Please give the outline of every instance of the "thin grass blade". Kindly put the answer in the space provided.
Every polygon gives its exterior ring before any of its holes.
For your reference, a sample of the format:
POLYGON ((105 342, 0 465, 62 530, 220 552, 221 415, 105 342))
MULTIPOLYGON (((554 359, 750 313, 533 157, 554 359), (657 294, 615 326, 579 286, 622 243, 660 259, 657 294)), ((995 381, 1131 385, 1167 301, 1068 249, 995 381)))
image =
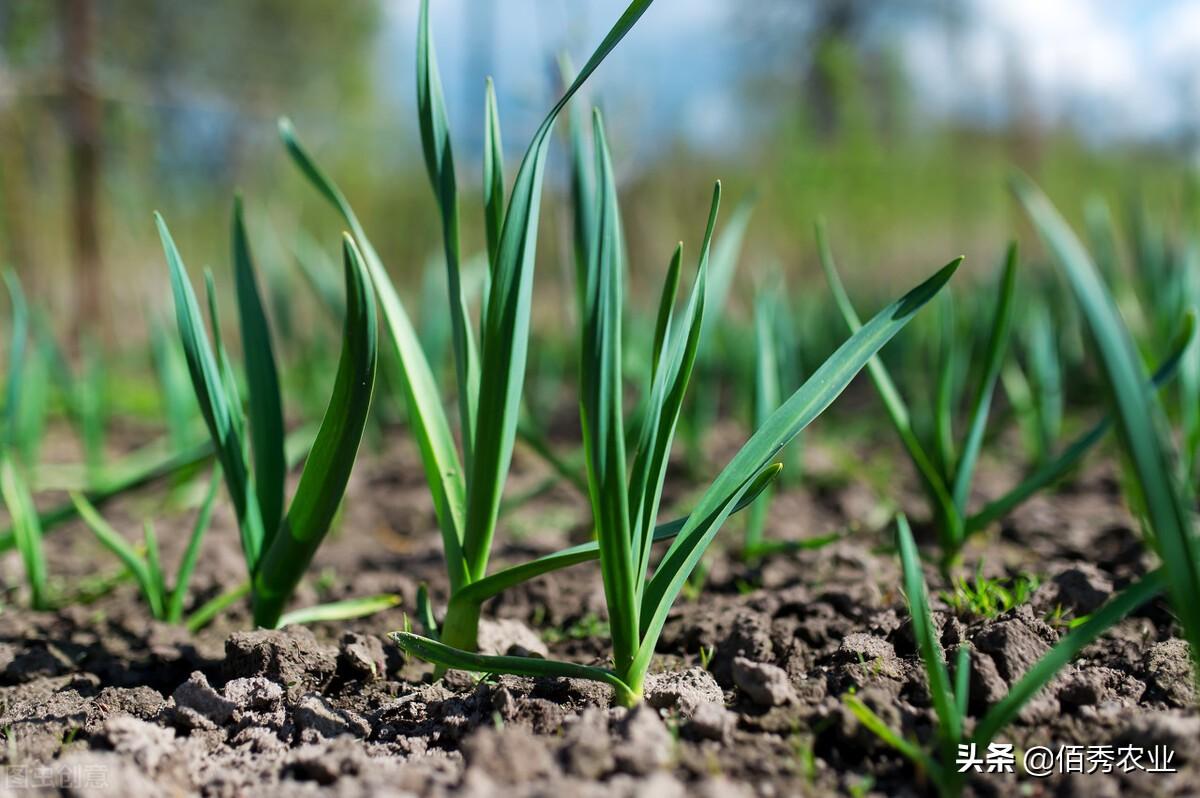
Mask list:
POLYGON ((343 621, 370 616, 399 605, 402 600, 401 596, 394 594, 380 594, 372 596, 354 598, 302 608, 286 613, 280 618, 278 624, 280 628, 291 625, 301 625, 310 623, 343 621))
POLYGON ((702 527, 730 504, 730 498, 742 495, 746 485, 767 466, 784 446, 828 407, 875 354, 910 321, 914 314, 938 293, 955 272, 962 260, 958 257, 924 282, 882 310, 841 345, 759 428, 735 455, 702 496, 688 523, 675 539, 660 563, 643 596, 642 625, 643 649, 649 640, 650 652, 672 603, 718 529, 702 527))
POLYGON ((504 160, 499 113, 493 80, 490 76, 486 81, 485 98, 485 128, 483 173, 485 228, 488 251, 489 264, 494 268, 505 211, 505 191, 504 160))
POLYGON ((93 506, 81 494, 73 493, 70 498, 74 503, 80 517, 101 543, 114 554, 133 575, 138 584, 140 590, 151 610, 153 617, 162 618, 162 597, 147 560, 121 534, 111 527, 93 506))
POLYGON ((12 521, 14 542, 21 555, 27 580, 31 593, 31 604, 34 609, 40 610, 49 608, 49 595, 46 565, 42 543, 42 532, 37 512, 26 482, 6 447, 0 447, 0 493, 12 521))
POLYGON ((668 339, 669 330, 672 322, 674 305, 676 301, 680 279, 683 245, 681 241, 676 247, 671 258, 661 294, 656 319, 654 336, 652 348, 652 359, 651 379, 656 375, 661 357, 668 339))
POLYGON ((935 773, 939 770, 927 753, 917 744, 906 739, 892 729, 855 694, 843 696, 843 702, 858 721, 878 738, 927 772, 935 773))
POLYGON ((702 339, 711 340, 715 326, 721 317, 729 298, 746 233, 756 200, 755 195, 749 195, 738 203, 725 226, 713 244, 705 304, 708 309, 708 319, 705 323, 702 339))
POLYGON ((954 675, 955 682, 954 695, 956 711, 960 718, 967 717, 970 694, 970 647, 961 643, 958 651, 954 675))
POLYGON ((250 585, 248 581, 240 584, 235 587, 220 594, 209 600, 187 617, 184 627, 193 634, 208 625, 218 614, 247 596, 250 592, 250 585))
MULTIPOLYGON (((1061 479, 1074 468, 1088 451, 1106 435, 1113 422, 1112 414, 1108 414, 1065 448, 1059 456, 1039 467, 1017 486, 1000 498, 989 503, 977 513, 969 517, 965 523, 965 533, 969 535, 985 528, 1009 513, 1031 496, 1061 479)), ((1194 313, 1187 313, 1168 354, 1156 370, 1149 384, 1152 390, 1161 389, 1174 377, 1188 348, 1196 339, 1196 318, 1194 313)))
POLYGON ((237 435, 234 411, 229 404, 225 383, 203 325, 198 304, 179 253, 163 218, 156 213, 155 218, 168 265, 175 307, 177 324, 194 390, 224 473, 227 488, 237 516, 244 556, 249 570, 253 572, 262 551, 263 535, 261 520, 247 493, 248 479, 244 441, 237 435))
POLYGON ((596 142, 598 186, 597 191, 598 227, 587 275, 580 361, 580 417, 587 462, 589 492, 600 551, 600 563, 609 613, 616 668, 620 672, 630 664, 637 648, 637 560, 631 534, 623 416, 622 345, 622 299, 623 247, 615 181, 601 117, 598 110, 594 114, 594 137, 596 142))
POLYGON ((1025 704, 1048 683, 1084 648, 1129 614, 1161 594, 1167 585, 1161 567, 1119 593, 1090 615, 1086 621, 1073 629, 1044 655, 1021 677, 1004 698, 989 709, 977 726, 973 738, 980 746, 985 747, 1006 726, 1015 718, 1025 704))
POLYGON ((477 673, 501 673, 532 677, 579 678, 606 683, 618 691, 630 689, 612 672, 605 669, 565 662, 528 657, 487 655, 465 652, 410 632, 393 632, 388 635, 405 653, 451 669, 477 673))
POLYGON ((168 595, 160 559, 158 541, 156 531, 152 520, 148 518, 143 521, 143 543, 145 551, 145 560, 149 578, 152 583, 155 599, 151 606, 155 618, 164 619, 168 595))
MULTIPOLYGON (((947 538, 943 542, 949 550, 957 547, 954 525, 958 518, 949 489, 934 462, 919 441, 912 425, 908 409, 881 359, 873 357, 867 364, 868 372, 891 420, 918 472, 920 478, 934 504, 939 517, 948 523, 943 533, 947 538)), ((838 308, 852 334, 861 328, 861 323, 838 274, 828 240, 823 220, 818 220, 815 228, 820 261, 838 308)))
POLYGON ((465 524, 466 500, 465 478, 453 435, 441 401, 439 389, 412 324, 382 262, 347 200, 335 184, 323 173, 300 143, 289 121, 283 118, 279 125, 280 138, 299 169, 314 186, 338 211, 354 235, 375 289, 389 334, 396 349, 408 405, 410 429, 417 440, 441 533, 451 588, 456 589, 469 581, 468 568, 462 552, 463 529, 465 524))
POLYGON ((984 369, 975 398, 967 432, 958 461, 953 488, 953 499, 959 514, 965 516, 966 505, 977 459, 982 445, 992 398, 1003 364, 1008 342, 1012 316, 1012 301, 1015 291, 1017 263, 1017 246, 1014 241, 1009 246, 1000 284, 1000 291, 984 362, 984 369))
POLYGON ((958 340, 955 307, 952 293, 947 292, 941 295, 938 307, 941 336, 938 355, 939 360, 933 411, 933 443, 935 455, 940 466, 943 484, 947 484, 951 479, 955 466, 954 428, 953 421, 956 393, 955 389, 962 356, 958 340))
MULTIPOLYGON (((575 281, 577 308, 582 317, 583 299, 588 260, 592 251, 596 227, 596 211, 593 205, 594 191, 594 157, 590 151, 585 106, 582 100, 577 100, 569 106, 567 132, 571 164, 571 189, 573 216, 573 243, 575 266, 575 281)), ((568 55, 564 53, 559 56, 559 71, 564 89, 574 82, 576 73, 568 55)))
MULTIPOLYGON (((455 595, 453 600, 475 603, 479 603, 500 593, 509 588, 551 572, 598 559, 599 555, 599 544, 594 540, 514 566, 496 572, 465 587, 455 595)), ((755 481, 734 506, 732 513, 741 512, 754 501, 779 473, 780 467, 776 466, 762 471, 755 481)), ((653 542, 657 543, 672 540, 689 521, 689 516, 658 524, 653 533, 653 542)))
POLYGON ((169 596, 166 613, 166 620, 171 623, 181 623, 183 618, 183 608, 191 578, 199 553, 201 543, 210 523, 221 478, 219 466, 214 466, 209 486, 202 502, 184 553, 177 569, 173 588, 169 596))
POLYGON ((5 389, 4 432, 2 443, 9 445, 15 444, 18 439, 19 411, 22 392, 22 379, 29 335, 29 313, 23 290, 15 272, 9 269, 4 271, 3 277, 9 296, 12 314, 8 357, 7 384, 5 389))
POLYGON ((930 694, 938 718, 943 741, 955 744, 962 736, 962 720, 929 606, 927 591, 915 542, 906 517, 902 514, 897 516, 897 541, 901 562, 906 596, 913 630, 929 683, 930 694))
POLYGON ((637 582, 636 596, 640 600, 645 584, 645 575, 649 566, 653 527, 656 520, 673 440, 686 392, 698 355, 703 333, 711 244, 721 198, 721 185, 718 181, 714 188, 695 280, 677 334, 666 334, 667 351, 654 371, 653 383, 642 426, 630 489, 630 505, 635 514, 632 521, 637 582))
MULTIPOLYGON (((780 403, 779 365, 775 336, 775 305, 767 295, 763 293, 755 302, 755 370, 754 423, 756 427, 763 424, 780 403)), ((761 549, 770 503, 771 490, 767 489, 753 506, 747 516, 744 549, 747 553, 761 549)))

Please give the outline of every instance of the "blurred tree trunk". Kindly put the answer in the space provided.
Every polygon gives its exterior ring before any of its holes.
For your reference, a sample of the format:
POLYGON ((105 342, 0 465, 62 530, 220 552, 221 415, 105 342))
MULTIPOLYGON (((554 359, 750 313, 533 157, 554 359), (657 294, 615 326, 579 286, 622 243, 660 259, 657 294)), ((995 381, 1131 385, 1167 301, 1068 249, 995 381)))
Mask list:
POLYGON ((64 93, 66 128, 69 151, 71 187, 71 214, 75 299, 74 337, 77 342, 86 331, 102 330, 104 322, 101 298, 103 266, 99 232, 98 184, 101 165, 101 122, 99 102, 95 94, 92 67, 96 23, 93 0, 60 0, 60 18, 64 79, 64 93))
POLYGON ((36 276, 37 272, 30 269, 30 256, 27 217, 29 199, 27 174, 24 160, 26 156, 15 76, 7 68, 0 54, 0 228, 3 238, 3 265, 12 267, 27 274, 26 283, 31 292, 38 288, 28 277, 36 276))

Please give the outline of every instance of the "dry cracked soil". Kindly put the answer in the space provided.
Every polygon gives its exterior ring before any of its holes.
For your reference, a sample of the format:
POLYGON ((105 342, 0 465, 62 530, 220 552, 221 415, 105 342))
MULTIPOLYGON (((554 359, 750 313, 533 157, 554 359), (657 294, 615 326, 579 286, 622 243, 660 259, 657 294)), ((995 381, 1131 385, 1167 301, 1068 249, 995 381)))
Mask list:
MULTIPOLYGON (((209 796, 656 796, 925 795, 931 790, 910 764, 859 724, 841 700, 850 690, 907 737, 928 741, 934 720, 876 493, 852 480, 839 479, 818 442, 804 454, 809 478, 776 495, 768 535, 801 540, 842 528, 853 530, 832 544, 747 564, 725 550, 711 556, 702 594, 682 597, 667 622, 644 705, 630 711, 612 705, 608 688, 579 680, 452 675, 435 684, 425 663, 405 659, 385 635, 402 626, 421 582, 444 598, 437 538, 414 453, 403 446, 368 455, 357 470, 339 531, 320 552, 297 604, 379 592, 399 593, 404 603, 380 615, 345 623, 251 631, 245 609, 237 608, 197 635, 149 621, 128 581, 90 603, 39 614, 8 606, 0 616, 1 789, 14 795, 209 796)), ((977 719, 1067 628, 1153 565, 1118 497, 1112 468, 1101 461, 1058 490, 1029 502, 967 553, 992 576, 1033 575, 1039 583, 1028 601, 992 619, 953 610, 943 596, 950 586, 928 570, 935 616, 947 652, 970 646, 970 715, 977 719)), ((1085 651, 1000 736, 1021 751, 1035 745, 1163 745, 1173 751, 1174 774, 977 775, 966 788, 973 795, 1183 796, 1200 794, 1200 720, 1188 654, 1164 601, 1138 611, 1085 651)), ((481 645, 494 652, 532 652, 602 665, 607 647, 603 593, 596 567, 585 565, 516 588, 486 605, 481 645)), ((561 484, 509 514, 496 561, 516 562, 586 535, 586 503, 561 484)), ((219 511, 193 586, 200 601, 243 578, 232 518, 219 511)), ((112 565, 83 529, 73 524, 47 538, 52 569, 68 586, 112 565)), ((1016 469, 989 461, 980 476, 981 497, 1014 480, 1016 469)), ((144 506, 132 498, 105 511, 118 528, 133 530, 144 506)), ((174 562, 190 517, 161 525, 166 561, 174 562)), ((545 479, 536 462, 520 455, 514 473, 514 494, 545 479)), ((920 499, 903 489, 897 503, 920 519, 920 499)), ((19 580, 19 563, 6 554, 3 576, 19 580)), ((666 501, 683 507, 691 493, 675 491, 666 501)))

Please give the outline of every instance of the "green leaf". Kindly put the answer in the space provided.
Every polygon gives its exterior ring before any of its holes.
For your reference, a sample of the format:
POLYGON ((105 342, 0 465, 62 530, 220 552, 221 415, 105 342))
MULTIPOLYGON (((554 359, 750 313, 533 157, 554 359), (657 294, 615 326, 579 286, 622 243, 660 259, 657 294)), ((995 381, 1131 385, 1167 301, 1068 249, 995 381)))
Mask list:
POLYGON ((940 464, 943 484, 949 481, 955 465, 953 414, 956 395, 955 388, 962 358, 962 348, 958 344, 958 334, 955 323, 955 312, 952 292, 942 294, 938 307, 941 336, 938 355, 939 361, 933 412, 934 427, 933 436, 934 451, 940 464))
POLYGON ((1027 325, 1028 339, 1029 370, 1034 388, 1035 405, 1043 451, 1051 451, 1061 432, 1063 411, 1062 372, 1058 349, 1060 331, 1053 322, 1050 311, 1043 302, 1035 302, 1030 311, 1031 317, 1027 325))
MULTIPOLYGON (((754 426, 762 425, 780 403, 779 365, 775 339, 776 315, 775 305, 771 297, 764 293, 757 298, 755 305, 755 371, 754 426)), ((743 546, 744 552, 748 553, 761 550, 770 501, 771 490, 767 490, 751 509, 746 522, 746 532, 743 546)))
POLYGON ((714 187, 695 279, 686 309, 674 334, 669 331, 665 334, 662 355, 653 372, 652 387, 643 420, 630 490, 630 505, 635 511, 632 524, 637 580, 636 596, 640 601, 649 564, 653 529, 659 506, 671 448, 684 399, 700 347, 706 303, 711 244, 721 197, 721 185, 718 181, 714 187))
POLYGON ((493 80, 490 76, 486 81, 485 100, 485 130, 483 172, 485 223, 489 262, 494 268, 505 209, 505 192, 504 159, 498 108, 493 80))
POLYGON ((638 646, 637 589, 636 559, 631 538, 623 414, 622 347, 622 300, 623 246, 615 182, 599 110, 594 112, 594 136, 597 148, 597 232, 587 274, 580 360, 580 415, 589 482, 589 491, 600 552, 600 563, 610 620, 616 670, 623 673, 632 661, 638 646))
POLYGON ((976 463, 982 444, 991 402, 1007 348, 1012 315, 1012 299, 1015 292, 1017 259, 1017 246, 1015 242, 1009 246, 1000 285, 1000 291, 984 361, 984 369, 975 399, 967 433, 958 461, 953 488, 953 499, 959 514, 964 515, 976 463))
POLYGON ((252 574, 261 553, 264 535, 254 499, 247 494, 248 474, 244 457, 245 443, 237 434, 235 414, 241 411, 230 407, 225 382, 205 332, 198 305, 181 258, 163 218, 156 213, 155 218, 168 265, 176 313, 177 325, 193 387, 224 473, 227 488, 237 516, 243 551, 248 569, 252 574))
POLYGON ((345 303, 342 295, 341 282, 336 275, 336 265, 334 259, 307 233, 301 227, 293 232, 291 239, 291 251, 302 276, 318 300, 321 306, 339 325, 343 322, 345 314, 345 303))
POLYGON ((253 593, 255 623, 268 628, 276 626, 283 608, 327 532, 342 498, 357 452, 372 397, 377 363, 377 329, 374 291, 370 279, 352 238, 347 235, 344 240, 344 252, 347 307, 342 350, 333 390, 324 418, 305 465, 293 500, 279 533, 266 551, 254 576, 253 593))
POLYGON ((914 314, 946 284, 962 261, 958 257, 924 282, 882 310, 838 348, 759 428, 735 455, 704 493, 688 521, 660 562, 644 594, 642 615, 643 647, 641 656, 647 665, 670 607, 731 508, 729 502, 743 495, 747 485, 765 468, 784 446, 828 407, 875 354, 910 321, 914 314))
POLYGON ((248 407, 249 435, 254 461, 255 492, 261 514, 265 548, 269 546, 278 529, 283 514, 285 481, 287 470, 284 450, 285 430, 278 374, 269 325, 257 285, 254 265, 244 224, 242 204, 239 196, 234 202, 232 242, 237 298, 249 397, 248 407))
POLYGON ((215 465, 208 489, 202 502, 184 553, 179 563, 173 588, 170 594, 166 614, 166 620, 171 623, 180 623, 183 618, 183 608, 191 578, 198 556, 202 540, 208 528, 221 479, 219 467, 215 465))
POLYGON ((949 675, 928 602, 928 597, 919 556, 907 519, 902 514, 897 516, 897 543, 901 561, 906 597, 915 639, 926 671, 933 705, 938 717, 942 739, 948 745, 954 745, 961 739, 963 726, 949 675))
POLYGON ((9 269, 4 271, 3 277, 9 296, 12 309, 12 322, 10 336, 7 382, 5 393, 5 409, 3 438, 0 442, 9 445, 15 444, 18 439, 19 411, 22 392, 22 381, 27 342, 29 335, 29 316, 27 304, 19 279, 15 272, 9 269))
POLYGON ((280 135, 287 150, 301 171, 318 190, 338 211, 352 232, 362 254, 380 303, 384 319, 398 356, 409 410, 409 427, 419 446, 439 525, 452 591, 469 582, 467 565, 461 548, 465 518, 465 481, 455 442, 442 405, 438 387, 411 322, 382 262, 349 204, 335 184, 325 176, 299 142, 289 121, 282 119, 279 125, 280 135))
POLYGON ((185 628, 193 634, 208 625, 218 614, 250 593, 250 583, 246 581, 231 589, 219 594, 201 606, 190 615, 185 622, 185 628))
POLYGON ((954 695, 956 712, 960 718, 966 718, 968 711, 970 692, 970 645, 960 644, 958 650, 954 676, 955 680, 954 695))
MULTIPOLYGON (((205 441, 182 452, 170 454, 122 473, 107 484, 83 493, 97 508, 123 494, 189 469, 212 457, 213 449, 211 441, 205 441)), ((43 532, 49 532, 75 517, 77 512, 74 504, 70 500, 38 514, 38 522, 43 532)), ((0 552, 11 550, 16 546, 16 536, 12 526, 0 532, 0 552)))
MULTIPOLYGON (((981 530, 1006 515, 1034 494, 1061 479, 1074 468, 1091 448, 1100 441, 1112 426, 1113 420, 1111 414, 1107 414, 1084 433, 1074 440, 1055 458, 1038 467, 1019 484, 1003 496, 991 502, 965 521, 965 534, 969 536, 981 530)), ((1168 354, 1159 366, 1149 383, 1151 389, 1160 389, 1176 374, 1185 353, 1193 340, 1196 327, 1195 315, 1189 312, 1186 316, 1168 354)))
POLYGON ((860 723, 885 743, 932 775, 938 773, 940 769, 920 746, 906 739, 892 729, 872 710, 855 695, 849 694, 842 697, 843 702, 860 723))
POLYGON ((676 247, 669 264, 667 276, 664 282, 657 313, 652 350, 652 361, 651 378, 657 373, 658 368, 673 316, 673 309, 677 296, 680 279, 683 245, 681 241, 676 247))
POLYGON ((579 678, 607 683, 620 693, 629 691, 629 687, 611 671, 595 667, 530 657, 484 655, 462 651, 410 632, 393 632, 388 635, 405 653, 448 668, 478 673, 503 673, 531 677, 579 678))
MULTIPOLYGON (((479 603, 500 593, 509 588, 553 571, 598 559, 599 555, 599 544, 594 540, 498 571, 465 587, 453 595, 452 601, 479 603)), ((757 480, 735 505, 732 512, 740 512, 753 502, 778 474, 781 466, 776 465, 760 472, 757 480)), ((661 542, 673 539, 688 522, 689 517, 685 516, 659 525, 654 529, 653 542, 661 542)))
POLYGON ((469 314, 463 290, 460 260, 459 219, 456 182, 449 127, 431 32, 428 0, 421 0, 418 28, 417 59, 417 100, 421 137, 427 170, 438 201, 442 221, 452 339, 454 348, 464 461, 469 497, 479 395, 479 356, 469 322, 469 314))
POLYGON ((1089 331, 1114 403, 1116 421, 1122 444, 1135 473, 1154 542, 1161 558, 1172 603, 1196 662, 1200 664, 1200 539, 1193 524, 1190 510, 1177 483, 1161 408, 1153 392, 1147 388, 1144 370, 1125 324, 1088 254, 1064 220, 1038 188, 1027 179, 1014 178, 1014 190, 1071 287, 1089 331))
POLYGON ((381 594, 372 596, 354 598, 307 607, 286 613, 279 619, 278 626, 298 625, 321 622, 343 621, 370 616, 394 607, 401 603, 401 596, 394 594, 381 594))
POLYGON ((428 590, 425 584, 421 584, 418 588, 416 601, 417 605, 416 609, 418 618, 424 629, 427 637, 436 640, 439 636, 438 625, 434 616, 432 605, 429 598, 428 590))
POLYGON ((1080 651, 1129 614, 1162 593, 1165 586, 1164 569, 1160 568, 1119 593, 1090 615, 1086 621, 1072 630, 1036 662, 1017 682, 1003 699, 991 707, 977 726, 973 738, 978 745, 986 747, 1005 726, 1015 718, 1025 704, 1058 674, 1080 651))
POLYGON ((47 585, 46 565, 42 543, 42 532, 36 509, 26 483, 12 459, 8 447, 0 447, 0 493, 12 521, 15 546, 20 552, 31 593, 31 605, 36 610, 49 609, 49 593, 47 585))
MULTIPOLYGON (((868 372, 884 406, 914 465, 937 514, 944 552, 956 551, 962 540, 958 528, 962 524, 946 483, 930 456, 921 445, 911 423, 909 411, 881 359, 873 357, 867 364, 868 372)), ((852 333, 861 328, 861 323, 838 274, 826 234, 824 221, 819 219, 815 228, 820 262, 840 313, 852 333)))
POLYGON ((74 502, 80 517, 100 542, 116 556, 133 575, 139 586, 141 592, 151 610, 152 616, 159 619, 163 618, 163 598, 148 561, 118 532, 112 528, 91 504, 80 494, 72 493, 70 498, 74 502))
POLYGON ((152 520, 148 518, 143 521, 143 541, 146 554, 145 559, 150 580, 153 585, 153 591, 156 599, 153 603, 155 617, 164 619, 167 600, 167 591, 160 560, 157 536, 152 520))
POLYGON ((159 385, 169 438, 174 449, 180 451, 186 448, 191 439, 191 428, 195 413, 195 407, 189 378, 186 373, 186 366, 177 339, 160 323, 153 321, 150 328, 151 349, 153 362, 159 385))
MULTIPOLYGON (((224 392, 232 423, 233 436, 240 444, 243 461, 248 461, 250 453, 245 431, 246 420, 238 383, 228 352, 223 343, 221 317, 220 319, 214 275, 210 269, 205 268, 204 273, 206 299, 210 318, 210 327, 213 333, 213 345, 221 383, 224 392)), ((253 491, 248 483, 245 488, 248 502, 253 491)))
POLYGON ((482 578, 486 572, 503 486, 512 455, 525 370, 542 184, 550 131, 563 107, 651 4, 652 0, 633 0, 568 89, 548 113, 532 139, 517 173, 501 233, 482 337, 480 395, 489 398, 479 413, 463 547, 472 579, 482 578))
MULTIPOLYGON (((592 251, 596 227, 596 210, 593 205, 594 192, 593 157, 589 150, 585 104, 581 98, 571 103, 568 112, 568 125, 567 132, 571 163, 571 191, 573 215, 573 243, 575 266, 575 281, 577 308, 582 317, 585 285, 588 260, 592 251)), ((560 76, 564 88, 572 84, 577 76, 568 54, 562 53, 558 59, 560 76)))
POLYGON ((711 340, 715 324, 721 318, 728 300, 745 236, 756 199, 753 194, 738 203, 721 233, 716 239, 713 247, 708 285, 705 301, 709 316, 704 324, 702 339, 711 340))

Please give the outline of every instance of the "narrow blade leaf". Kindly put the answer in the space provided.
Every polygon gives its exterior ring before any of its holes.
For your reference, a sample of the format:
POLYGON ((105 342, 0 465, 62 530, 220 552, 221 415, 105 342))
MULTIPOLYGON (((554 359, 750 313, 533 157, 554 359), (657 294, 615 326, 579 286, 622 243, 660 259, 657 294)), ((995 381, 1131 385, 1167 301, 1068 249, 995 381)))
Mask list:
POLYGON ((281 139, 299 169, 317 189, 338 211, 354 235, 377 295, 390 336, 396 349, 408 404, 410 429, 417 439, 441 532, 452 590, 469 581, 461 544, 465 519, 465 481, 463 470, 435 380, 411 321, 378 255, 345 197, 333 182, 323 173, 300 143, 290 123, 285 118, 279 125, 281 139))
POLYGON ((1002 700, 990 708, 976 728, 974 738, 980 746, 986 746, 1010 722, 1014 719, 1028 700, 1053 679, 1080 651, 1129 614, 1162 593, 1165 587, 1164 572, 1160 569, 1149 574, 1111 599, 1079 626, 1072 630, 1043 656, 1023 675, 1002 700))
POLYGON ((897 541, 901 562, 906 596, 913 631, 929 682, 929 688, 933 704, 939 720, 941 734, 944 740, 956 743, 962 734, 962 719, 959 714, 949 674, 929 606, 927 591, 915 542, 905 515, 898 515, 897 520, 897 541))
POLYGON ((284 614, 279 621, 279 627, 312 623, 342 621, 371 616, 401 604, 402 597, 395 594, 380 594, 372 596, 354 598, 302 608, 284 614))
MULTIPOLYGON (((931 457, 920 443, 912 426, 908 409, 881 359, 874 356, 867 364, 868 372, 891 420, 918 472, 920 478, 934 504, 940 519, 944 521, 943 542, 947 550, 956 549, 959 536, 956 529, 959 518, 947 485, 931 457)), ((822 220, 818 220, 816 227, 819 259, 841 315, 852 333, 861 328, 861 323, 838 274, 822 220)))
POLYGON ((248 471, 244 457, 245 443, 238 435, 234 413, 241 412, 230 407, 225 381, 204 329, 198 304, 179 253, 163 218, 156 213, 155 219, 168 264, 176 314, 177 325, 193 387, 224 473, 227 488, 237 516, 244 556, 249 570, 253 572, 262 551, 263 535, 261 520, 247 493, 248 471))
POLYGON ((528 657, 486 655, 467 652, 447 646, 437 641, 409 632, 392 632, 389 636, 405 653, 448 668, 478 673, 501 673, 532 677, 579 678, 606 683, 620 691, 630 689, 612 672, 604 669, 572 663, 528 657))
POLYGON ((332 394, 321 426, 304 467, 296 493, 280 531, 265 554, 255 574, 253 594, 255 622, 271 629, 277 625, 282 609, 324 538, 344 493, 356 456, 372 397, 377 363, 377 329, 374 290, 353 240, 348 235, 343 242, 347 307, 342 351, 332 394))
POLYGON ((562 108, 648 8, 653 0, 632 0, 571 85, 546 116, 531 141, 517 173, 497 249, 497 258, 484 321, 480 394, 489 398, 479 414, 463 548, 473 580, 485 576, 503 487, 511 459, 527 355, 532 290, 543 175, 550 131, 562 108))
POLYGON ((278 528, 283 514, 286 461, 284 450, 285 429, 277 368, 270 329, 257 284, 254 265, 245 228, 241 199, 237 198, 234 205, 232 242, 236 290, 249 397, 248 408, 249 433, 254 465, 255 492, 261 514, 265 548, 269 545, 278 528))
POLYGON ((47 609, 49 605, 46 565, 42 543, 42 531, 36 509, 26 483, 6 447, 0 447, 0 493, 12 521, 14 541, 22 559, 31 594, 31 603, 34 609, 47 609))
POLYGON ((1015 291, 1017 263, 1017 246, 1015 242, 1009 246, 1000 286, 1000 291, 984 363, 984 370, 976 396, 966 438, 958 461, 953 490, 954 503, 960 515, 964 515, 974 469, 982 445, 992 398, 1007 348, 1012 315, 1012 301, 1015 291))
POLYGON ((741 494, 745 485, 768 464, 784 446, 828 407, 875 354, 908 323, 917 311, 941 290, 957 269, 962 259, 958 257, 924 282, 882 310, 848 339, 759 428, 735 455, 702 496, 688 523, 676 538, 657 568, 644 594, 642 617, 644 646, 649 642, 651 649, 671 604, 716 532, 716 528, 702 529, 733 497, 741 494))
POLYGON ((430 26, 429 1, 422 0, 418 28, 417 59, 417 91, 419 123, 427 170, 437 198, 442 221, 451 327, 455 359, 464 459, 468 481, 471 476, 479 387, 479 355, 470 324, 461 271, 457 187, 448 121, 430 26))

